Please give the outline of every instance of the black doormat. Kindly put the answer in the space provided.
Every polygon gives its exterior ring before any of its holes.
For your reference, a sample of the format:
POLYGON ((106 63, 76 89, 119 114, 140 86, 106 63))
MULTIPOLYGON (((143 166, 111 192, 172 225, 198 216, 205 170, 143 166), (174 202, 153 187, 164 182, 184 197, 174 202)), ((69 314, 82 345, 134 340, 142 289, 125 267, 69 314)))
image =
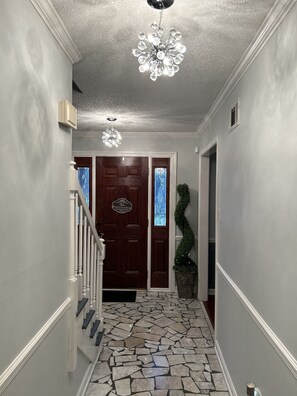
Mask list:
POLYGON ((111 290, 103 290, 103 302, 135 302, 136 300, 136 291, 129 291, 111 290))

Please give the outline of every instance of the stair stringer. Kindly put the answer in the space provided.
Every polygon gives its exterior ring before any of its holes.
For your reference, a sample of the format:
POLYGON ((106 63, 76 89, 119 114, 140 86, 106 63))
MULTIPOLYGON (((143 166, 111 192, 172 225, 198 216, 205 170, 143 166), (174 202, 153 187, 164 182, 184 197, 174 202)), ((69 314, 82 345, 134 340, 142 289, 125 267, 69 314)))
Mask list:
POLYGON ((85 355, 90 362, 96 363, 98 359, 100 353, 102 349, 102 340, 99 346, 95 345, 98 332, 103 331, 103 325, 102 321, 101 321, 98 329, 94 337, 95 338, 90 338, 90 330, 96 318, 91 321, 87 329, 82 329, 83 318, 77 321, 77 335, 78 347, 81 352, 85 355))

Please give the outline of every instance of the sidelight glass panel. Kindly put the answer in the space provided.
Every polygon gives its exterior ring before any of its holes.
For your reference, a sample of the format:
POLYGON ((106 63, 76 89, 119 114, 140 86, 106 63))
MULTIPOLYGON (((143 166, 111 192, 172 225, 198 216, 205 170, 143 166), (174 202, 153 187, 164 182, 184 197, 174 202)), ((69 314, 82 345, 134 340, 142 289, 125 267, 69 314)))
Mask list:
POLYGON ((90 171, 89 167, 78 167, 78 177, 80 185, 86 201, 87 206, 89 207, 90 197, 90 171))
POLYGON ((166 198, 167 188, 166 190, 167 182, 167 168, 155 168, 154 173, 154 226, 166 226, 166 198))

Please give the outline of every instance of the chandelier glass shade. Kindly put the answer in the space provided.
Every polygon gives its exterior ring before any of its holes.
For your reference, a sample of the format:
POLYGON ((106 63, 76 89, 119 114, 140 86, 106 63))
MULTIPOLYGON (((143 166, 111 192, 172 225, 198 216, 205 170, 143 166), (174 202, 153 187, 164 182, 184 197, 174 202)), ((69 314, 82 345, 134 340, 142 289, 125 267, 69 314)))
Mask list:
POLYGON ((103 142, 106 146, 111 148, 113 147, 117 147, 121 144, 122 138, 120 132, 113 127, 109 128, 107 128, 103 133, 102 138, 103 142))
POLYGON ((132 50, 133 55, 138 58, 139 66, 139 71, 143 73, 149 71, 151 80, 156 81, 158 77, 163 76, 173 77, 179 70, 179 66, 184 59, 184 54, 186 51, 185 45, 181 44, 182 34, 174 28, 170 29, 169 33, 165 39, 164 34, 164 29, 161 25, 162 14, 163 10, 162 9, 159 24, 155 21, 151 26, 152 32, 148 34, 142 33, 138 34, 139 43, 137 48, 132 50))

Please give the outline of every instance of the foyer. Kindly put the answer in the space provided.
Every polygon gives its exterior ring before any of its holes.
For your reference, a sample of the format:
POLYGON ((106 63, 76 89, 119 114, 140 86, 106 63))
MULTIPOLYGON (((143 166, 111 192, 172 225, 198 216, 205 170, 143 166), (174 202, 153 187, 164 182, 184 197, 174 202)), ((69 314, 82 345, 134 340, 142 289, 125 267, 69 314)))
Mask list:
MULTIPOLYGON (((131 51, 137 44, 139 32, 148 32, 155 11, 143 0, 0 0, 0 159, 0 271, 0 396, 86 396, 107 396, 137 394, 144 396, 178 396, 184 393, 218 396, 247 396, 247 384, 254 383, 259 389, 257 396, 297 396, 297 287, 296 229, 297 224, 297 0, 176 0, 162 20, 182 33, 187 52, 179 71, 174 77, 151 81, 150 76, 138 72, 138 64, 131 51), (130 157, 146 157, 149 167, 147 187, 152 189, 154 159, 170 159, 169 176, 168 235, 152 233, 153 194, 147 191, 148 204, 144 210, 145 238, 137 251, 148 254, 141 261, 142 269, 128 268, 127 272, 144 274, 139 287, 149 292, 138 293, 137 303, 102 305, 103 272, 109 271, 114 260, 105 260, 105 245, 121 253, 105 229, 107 244, 97 235, 100 230, 97 203, 106 196, 96 186, 96 157, 130 157), (174 222, 174 209, 178 200, 176 186, 188 183, 191 199, 185 214, 194 233, 195 244, 190 256, 197 264, 198 301, 185 302, 176 300, 173 264, 175 251, 182 237, 174 222), (108 148, 101 138, 111 111, 117 112, 122 141, 118 148, 108 148), (88 206, 76 178, 75 157, 87 159, 89 166, 90 198, 88 206), (59 103, 71 102, 78 110, 78 130, 59 123, 59 103), (215 311, 214 334, 210 334, 200 303, 213 295, 215 311), (165 285, 157 283, 160 265, 154 272, 153 257, 164 257, 168 253, 165 285), (83 93, 73 91, 73 78, 83 93), (209 199, 209 190, 216 190, 213 199, 209 199), (155 240, 156 255, 149 249, 155 240), (123 3, 131 12, 123 11, 123 3), (211 272, 208 259, 212 256, 211 272)), ((131 256, 137 238, 130 234, 130 250, 123 253, 131 256)))
POLYGON ((135 303, 103 303, 103 315, 105 319, 105 335, 103 341, 103 347, 85 396, 126 396, 130 395, 153 396, 180 396, 197 394, 215 396, 228 396, 227 388, 215 350, 213 337, 200 302, 196 300, 188 300, 178 299, 177 293, 152 292, 138 291, 135 303))

